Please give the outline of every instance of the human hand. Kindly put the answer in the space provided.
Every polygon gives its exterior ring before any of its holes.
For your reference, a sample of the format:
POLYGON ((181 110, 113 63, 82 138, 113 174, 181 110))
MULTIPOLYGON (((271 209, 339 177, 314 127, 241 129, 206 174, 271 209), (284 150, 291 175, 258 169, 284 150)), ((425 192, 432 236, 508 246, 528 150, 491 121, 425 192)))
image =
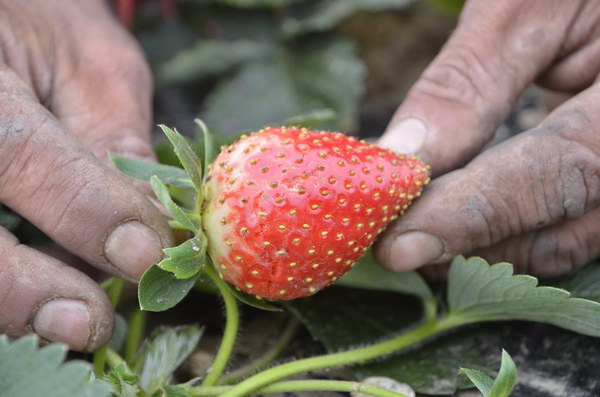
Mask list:
MULTIPOLYGON (((0 135, 0 201, 29 220, 64 248, 98 268, 131 280, 137 280, 147 268, 162 257, 161 248, 171 243, 171 235, 165 219, 146 197, 126 180, 108 167, 108 151, 125 156, 152 159, 153 155, 149 140, 151 81, 150 73, 134 40, 117 24, 104 0, 69 1, 57 0, 0 0, 0 135)), ((0 229, 0 331, 15 336, 32 331, 49 340, 67 343, 75 350, 95 350, 107 342, 113 327, 113 311, 105 294, 94 281, 79 271, 49 256, 21 244, 8 231, 0 229)))
MULTIPOLYGON (((445 264, 458 254, 476 254, 492 262, 505 261, 514 263, 518 271, 544 276, 558 275, 583 265, 600 254, 600 111, 600 4, 591 0, 563 1, 557 0, 507 1, 480 0, 467 2, 456 30, 442 50, 413 87, 379 143, 402 152, 416 153, 431 165, 436 178, 404 216, 386 231, 376 248, 377 258, 384 266, 397 271, 407 271, 430 264, 445 264), (534 81, 548 89, 575 95, 549 114, 541 124, 484 152, 480 152, 506 117, 520 95, 534 81)), ((437 266, 435 273, 443 272, 444 266, 437 266)))

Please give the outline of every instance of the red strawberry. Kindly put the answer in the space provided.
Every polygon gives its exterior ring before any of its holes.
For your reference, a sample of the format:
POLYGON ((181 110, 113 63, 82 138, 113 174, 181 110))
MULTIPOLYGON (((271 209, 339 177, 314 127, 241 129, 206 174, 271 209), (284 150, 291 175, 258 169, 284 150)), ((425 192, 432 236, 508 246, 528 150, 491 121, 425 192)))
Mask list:
POLYGON ((417 158, 410 158, 338 133, 281 127, 265 129, 251 135, 222 150, 210 170, 204 193, 203 228, 209 240, 209 254, 222 277, 245 292, 272 299, 291 299, 310 295, 330 284, 349 270, 390 222, 396 219, 420 193, 423 185, 428 183, 427 166, 417 158))

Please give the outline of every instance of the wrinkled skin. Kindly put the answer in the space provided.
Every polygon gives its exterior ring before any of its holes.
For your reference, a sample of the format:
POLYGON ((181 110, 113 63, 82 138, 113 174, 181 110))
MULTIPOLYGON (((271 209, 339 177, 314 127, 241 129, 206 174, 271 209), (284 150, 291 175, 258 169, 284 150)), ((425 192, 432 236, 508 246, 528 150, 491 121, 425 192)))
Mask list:
MULTIPOLYGON (((68 251, 100 269, 136 281, 147 267, 161 258, 161 247, 171 244, 171 235, 164 218, 147 197, 108 165, 107 151, 131 157, 153 159, 149 142, 151 83, 150 73, 135 42, 114 18, 107 2, 100 0, 71 1, 57 0, 0 0, 0 181, 0 201, 32 222, 68 251)), ((106 296, 96 283, 81 272, 39 251, 21 244, 8 231, 1 229, 0 237, 0 331, 14 336, 33 331, 48 340, 63 342, 78 350, 95 350, 109 339, 113 325, 113 312, 106 296)))
POLYGON ((478 254, 491 261, 508 261, 514 263, 519 271, 541 276, 553 276, 576 269, 600 254, 600 83, 600 5, 597 1, 521 0, 473 0, 466 3, 457 28, 440 53, 417 81, 400 107, 379 143, 403 151, 416 153, 432 166, 436 178, 407 214, 388 230, 376 248, 376 255, 383 265, 399 272, 426 266, 433 275, 442 276, 447 263, 457 254, 478 254), (482 148, 505 118, 523 90, 533 82, 553 91, 565 94, 570 98, 555 109, 535 128, 524 132, 482 153, 482 148))

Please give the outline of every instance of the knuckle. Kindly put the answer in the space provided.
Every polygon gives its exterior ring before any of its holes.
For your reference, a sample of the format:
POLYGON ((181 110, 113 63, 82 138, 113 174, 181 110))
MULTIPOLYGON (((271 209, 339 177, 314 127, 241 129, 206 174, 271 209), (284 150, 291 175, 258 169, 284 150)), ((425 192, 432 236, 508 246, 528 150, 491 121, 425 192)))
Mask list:
MULTIPOLYGON (((40 146, 38 141, 43 140, 44 135, 43 131, 47 130, 48 124, 53 122, 50 116, 42 112, 30 112, 27 116, 23 116, 18 112, 12 112, 12 105, 8 105, 4 108, 4 98, 0 98, 0 108, 6 109, 6 113, 0 114, 0 137, 3 143, 0 147, 0 196, 4 196, 4 192, 8 190, 7 187, 19 181, 26 172, 30 165, 35 163, 37 153, 40 146)), ((18 101, 13 104, 17 106, 22 105, 21 109, 26 109, 30 107, 29 104, 18 101)), ((20 181, 22 186, 26 187, 30 179, 24 181, 20 181)))
POLYGON ((141 88, 152 87, 152 76, 149 67, 145 61, 140 49, 136 46, 127 44, 119 44, 117 45, 113 42, 101 42, 94 46, 94 50, 107 55, 103 57, 91 56, 90 61, 95 63, 94 68, 97 73, 112 79, 118 78, 130 85, 141 88))
POLYGON ((562 212, 564 218, 569 219, 578 218, 591 209, 597 207, 600 203, 600 157, 588 146, 579 142, 569 139, 559 139, 560 151, 558 178, 556 178, 555 188, 559 199, 556 204, 562 212))
POLYGON ((492 91, 494 80, 488 68, 476 52, 468 46, 456 45, 448 48, 425 71, 415 87, 415 93, 468 106, 480 106, 489 102, 492 91))

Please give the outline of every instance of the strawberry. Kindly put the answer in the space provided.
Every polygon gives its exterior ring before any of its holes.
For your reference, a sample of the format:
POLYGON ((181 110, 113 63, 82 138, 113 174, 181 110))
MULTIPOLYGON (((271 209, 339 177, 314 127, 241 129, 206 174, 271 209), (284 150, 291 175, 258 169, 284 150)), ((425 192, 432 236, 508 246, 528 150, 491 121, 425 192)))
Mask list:
POLYGON ((397 218, 421 192, 422 186, 428 183, 428 167, 416 157, 407 157, 342 134, 288 127, 272 127, 244 137, 230 147, 224 147, 212 165, 205 185, 202 225, 209 242, 208 252, 222 278, 246 292, 267 299, 291 299, 311 295, 335 281, 352 267, 389 223, 397 218))

